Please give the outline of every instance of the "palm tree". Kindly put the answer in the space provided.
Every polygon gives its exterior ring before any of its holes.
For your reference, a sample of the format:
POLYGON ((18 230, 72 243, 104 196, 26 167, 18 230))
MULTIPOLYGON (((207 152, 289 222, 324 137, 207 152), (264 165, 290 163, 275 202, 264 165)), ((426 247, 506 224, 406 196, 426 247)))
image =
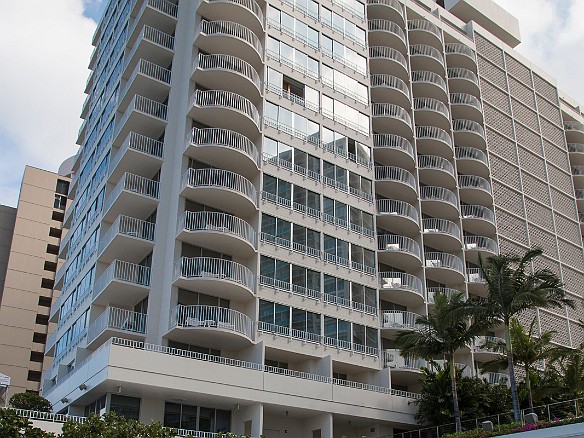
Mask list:
POLYGON ((562 394, 569 398, 580 398, 584 397, 584 342, 578 348, 572 349, 566 349, 561 353, 556 361, 552 365, 552 373, 555 377, 554 382, 554 390, 556 394, 562 394))
POLYGON ((485 321, 470 323, 468 315, 477 307, 466 302, 462 292, 448 295, 440 292, 435 294, 435 306, 433 311, 430 315, 417 317, 416 322, 421 328, 412 332, 400 332, 396 339, 396 345, 401 351, 403 357, 412 356, 422 358, 430 358, 443 357, 449 369, 451 380, 454 414, 457 433, 461 428, 460 410, 458 400, 454 355, 457 350, 471 344, 474 338, 485 330, 485 321))
POLYGON ((543 308, 574 306, 573 301, 566 298, 562 283, 558 276, 548 269, 535 269, 531 273, 531 263, 544 252, 540 249, 530 249, 522 256, 511 254, 492 256, 488 258, 486 265, 479 256, 479 267, 488 287, 488 298, 484 303, 483 313, 478 316, 487 317, 494 326, 502 322, 505 328, 506 351, 515 421, 520 421, 519 403, 514 370, 513 347, 510 331, 510 320, 526 310, 538 307, 543 308))

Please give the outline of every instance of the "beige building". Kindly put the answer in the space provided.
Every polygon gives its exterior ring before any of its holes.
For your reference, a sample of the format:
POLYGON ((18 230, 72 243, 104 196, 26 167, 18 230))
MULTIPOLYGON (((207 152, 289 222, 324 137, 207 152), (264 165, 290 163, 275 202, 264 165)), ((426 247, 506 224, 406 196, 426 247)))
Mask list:
POLYGON ((24 173, 17 208, 0 207, 0 234, 2 238, 0 268, 5 275, 0 277, 0 284, 3 290, 0 303, 0 373, 11 377, 9 395, 19 392, 40 390, 41 372, 50 365, 51 359, 43 356, 47 337, 51 330, 48 317, 52 299, 55 273, 58 267, 58 255, 69 183, 69 178, 48 171, 26 166, 24 173))

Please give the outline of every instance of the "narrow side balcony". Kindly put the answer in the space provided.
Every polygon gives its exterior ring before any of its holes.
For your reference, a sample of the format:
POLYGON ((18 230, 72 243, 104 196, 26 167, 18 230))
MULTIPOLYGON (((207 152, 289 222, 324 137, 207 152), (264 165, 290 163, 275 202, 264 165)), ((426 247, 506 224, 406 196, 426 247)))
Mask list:
POLYGON ((126 82, 119 95, 119 110, 124 110, 129 104, 134 95, 138 95, 145 96, 156 101, 164 101, 169 93, 171 82, 171 70, 167 69, 145 59, 140 59, 136 65, 133 71, 130 72, 129 77, 125 77, 126 82))
POLYGON ((429 306, 435 305, 435 297, 437 293, 445 294, 450 297, 456 294, 465 293, 462 291, 457 289, 444 287, 427 287, 427 302, 429 306))
POLYGON ((457 169, 460 173, 480 176, 487 179, 490 175, 489 161, 486 153, 479 149, 470 147, 457 147, 455 149, 455 154, 457 162, 457 169))
POLYGON ((264 15, 260 6, 255 0, 203 0, 199 5, 197 13, 210 20, 227 20, 232 22, 236 22, 252 30, 257 35, 262 35, 264 32, 264 15))
POLYGON ((170 34, 148 25, 144 25, 132 46, 126 49, 126 53, 124 57, 124 68, 123 75, 127 75, 134 70, 136 66, 141 59, 146 59, 155 64, 161 66, 167 66, 171 64, 174 56, 174 50, 175 38, 170 34))
POLYGON ((167 124, 167 113, 168 109, 167 105, 139 95, 135 95, 130 102, 127 108, 123 114, 118 113, 117 117, 116 130, 114 137, 114 146, 121 146, 122 142, 126 139, 131 132, 140 132, 141 134, 151 138, 159 138, 164 131, 167 124))
POLYGON ((379 291, 380 299, 393 302, 410 307, 423 305, 425 301, 423 291, 422 281, 417 277, 411 274, 395 271, 379 272, 379 291))
POLYGON ((386 349, 382 351, 382 355, 384 368, 391 368, 392 383, 397 383, 404 384, 408 386, 419 384, 420 375, 422 374, 422 367, 426 367, 428 365, 426 361, 422 359, 409 356, 403 357, 400 350, 396 349, 386 349))
POLYGON ((484 234, 489 235, 493 235, 496 233, 495 218, 494 212, 489 208, 479 205, 469 205, 463 204, 461 207, 461 212, 463 227, 465 231, 478 235, 484 234))
POLYGON ((568 143, 568 148, 570 163, 573 165, 584 165, 584 143, 568 143))
POLYGON ((455 119, 459 119, 468 118, 478 123, 483 123, 483 110, 481 102, 479 98, 471 94, 465 93, 450 93, 450 101, 452 112, 452 117, 455 119))
POLYGON ((461 43, 448 43, 444 45, 447 61, 449 67, 455 67, 464 68, 477 73, 476 55, 473 49, 461 43))
POLYGON ((469 293, 477 294, 481 296, 485 294, 487 286, 486 280, 480 268, 470 267, 466 269, 466 278, 468 285, 468 289, 469 293))
POLYGON ((430 182, 438 186, 452 189, 456 189, 456 176, 454 166, 448 159, 435 155, 418 155, 418 167, 420 179, 422 182, 430 182))
POLYGON ((397 167, 414 169, 416 155, 413 147, 409 140, 403 137, 392 134, 381 134, 377 133, 373 135, 373 153, 376 161, 383 163, 391 163, 397 167))
POLYGON ((438 248, 445 251, 458 251, 462 248, 461 231, 458 225, 455 223, 446 219, 434 218, 424 218, 422 221, 422 230, 424 237, 424 243, 429 246, 434 248, 438 248))
POLYGON ((456 144, 459 144, 484 150, 486 150, 486 139, 483 126, 478 122, 466 119, 454 119, 452 122, 452 127, 456 144))
POLYGON ((404 6, 397 0, 367 0, 367 16, 370 18, 386 18, 405 27, 406 22, 405 19, 404 6))
POLYGON ((450 129, 450 112, 446 104, 439 100, 426 97, 421 98, 414 98, 413 105, 415 112, 416 123, 422 125, 439 127, 444 130, 450 129))
POLYGON ((472 235, 464 235, 464 248, 466 252, 466 260, 476 264, 480 253, 483 260, 492 255, 497 255, 499 252, 497 242, 493 239, 489 237, 472 235))
POLYGON ((129 173, 124 173, 121 178, 106 197, 103 206, 103 220, 111 222, 120 215, 126 213, 130 213, 136 216, 145 217, 151 214, 158 204, 159 194, 159 182, 137 175, 129 173))
POLYGON ((379 46, 371 45, 369 48, 369 60, 371 72, 381 72, 395 76, 405 81, 409 81, 409 76, 408 63, 406 57, 399 51, 393 48, 385 46, 379 46))
POLYGON ((136 132, 130 132, 120 147, 111 158, 109 168, 109 178, 112 180, 119 180, 125 172, 136 174, 136 173, 155 174, 162 164, 164 156, 164 143, 136 132))
POLYGON ((147 296, 150 290, 151 271, 150 267, 145 266, 120 260, 114 260, 103 273, 99 276, 95 282, 93 293, 93 303, 100 305, 112 305, 122 307, 127 307, 132 306, 147 296))
POLYGON ((254 297, 256 289, 256 279, 254 274, 245 266, 230 260, 206 257, 181 257, 177 262, 175 268, 175 278, 174 285, 184 289, 198 291, 205 290, 221 298, 237 301, 244 301, 254 297))
POLYGON ((415 130, 417 139, 417 150, 419 154, 430 155, 438 155, 448 159, 452 158, 454 154, 454 144, 450 135, 446 130, 433 126, 416 126, 415 130))
POLYGON ((394 194, 402 200, 414 203, 417 198, 417 181, 413 174, 407 170, 399 167, 391 166, 375 166, 375 178, 376 182, 375 191, 383 196, 389 196, 394 194))
POLYGON ((427 278, 440 283, 447 284, 459 283, 464 281, 464 263, 458 256, 443 252, 438 252, 430 251, 424 254, 426 272, 427 278))
POLYGON ((409 41, 414 44, 421 44, 431 46, 438 50, 442 50, 442 44, 443 38, 441 29, 439 27, 427 20, 421 19, 414 19, 412 20, 408 20, 408 33, 409 41))
POLYGON ((458 177, 459 191, 462 202, 468 204, 487 205, 487 206, 492 204, 492 190, 490 182, 485 178, 475 175, 459 175, 458 177))
POLYGON ((256 232, 252 226, 241 218, 225 213, 206 211, 185 211, 180 217, 178 225, 178 239, 189 244, 206 248, 211 248, 222 253, 228 253, 240 257, 249 257, 256 251, 257 239, 256 232))
POLYGON ((400 106, 388 103, 372 103, 372 126, 374 131, 384 133, 389 133, 401 136, 401 137, 410 138, 412 137, 412 120, 408 111, 400 106))
POLYGON ((420 199, 422 203, 422 212, 434 217, 441 217, 454 220, 459 217, 459 203, 455 193, 450 190, 443 187, 433 186, 422 186, 420 189, 420 199))
POLYGON ((197 169, 189 168, 183 178, 183 187, 181 195, 190 200, 222 210, 231 213, 249 217, 257 210, 258 194, 253 184, 246 178, 236 173, 220 169, 207 168, 197 169))
POLYGON ((187 344, 195 344, 203 347, 214 348, 219 345, 227 349, 236 351, 250 345, 254 342, 254 321, 243 313, 232 309, 214 306, 196 305, 183 305, 179 304, 172 312, 169 332, 164 336, 169 339, 187 344))
POLYGON ((439 100, 444 103, 448 103, 448 88, 445 81, 441 75, 427 70, 416 70, 412 72, 412 88, 415 96, 423 96, 439 100))
POLYGON ((413 205, 403 201, 391 199, 379 199, 376 201, 377 209, 377 225, 383 228, 409 235, 413 235, 419 232, 419 213, 413 205))
POLYGON ((142 29, 144 25, 151 25, 172 35, 178 21, 178 4, 167 0, 148 0, 143 2, 135 2, 132 10, 130 14, 133 19, 131 22, 130 28, 135 30, 129 38, 130 41, 135 35, 136 29, 142 29))
POLYGON ((584 143, 584 123, 576 121, 564 121, 564 128, 566 136, 568 143, 584 143))
POLYGON ((447 69, 447 74, 450 91, 469 94, 480 98, 480 87, 478 78, 474 71, 465 68, 456 67, 447 69))
POLYGON ((440 50, 428 45, 420 44, 416 44, 414 45, 410 45, 410 61, 413 70, 425 70, 433 72, 443 76, 445 72, 445 65, 444 58, 440 50))
POLYGON ((572 165, 571 168, 571 172, 573 180, 574 187, 577 189, 583 189, 584 187, 584 166, 580 165, 572 165))
POLYGON ((505 339, 493 336, 479 336, 474 339, 472 347, 473 352, 476 360, 481 362, 500 358, 505 354, 505 339))
POLYGON ((368 19, 368 41, 371 46, 379 46, 394 47, 401 51, 403 55, 407 54, 407 40, 405 32, 398 24, 386 19, 368 19))
POLYGON ((147 314, 132 311, 115 307, 108 307, 105 311, 98 316, 89 326, 88 331, 86 348, 91 349, 95 349, 111 337, 117 337, 137 341, 144 341, 146 337, 146 332, 147 314))
POLYGON ((398 269, 411 270, 419 269, 422 264, 421 250, 419 244, 414 240, 405 236, 390 234, 377 235, 378 245, 378 256, 379 262, 398 268, 398 269))
POLYGON ((402 331, 412 331, 420 329, 422 326, 417 323, 418 318, 420 318, 420 315, 409 311, 390 310, 386 311, 383 311, 381 317, 381 328, 386 332, 393 332, 396 334, 402 331))
POLYGON ((141 260, 152 250, 155 240, 155 223, 142 220, 124 215, 120 215, 103 235, 100 239, 98 254, 100 262, 110 263, 116 258, 120 258, 126 260, 141 260))
POLYGON ((404 108, 411 108, 410 90, 404 81, 398 77, 387 74, 371 74, 371 100, 375 102, 392 102, 404 108))

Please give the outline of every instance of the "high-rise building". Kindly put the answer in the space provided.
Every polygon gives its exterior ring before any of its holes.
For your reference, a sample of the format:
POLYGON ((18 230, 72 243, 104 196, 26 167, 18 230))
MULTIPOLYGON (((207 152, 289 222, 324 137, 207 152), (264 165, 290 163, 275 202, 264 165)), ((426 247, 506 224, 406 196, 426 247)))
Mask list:
POLYGON ((40 392, 42 371, 50 366, 52 358, 44 356, 46 341, 54 325, 49 323, 49 313, 52 301, 55 273, 59 266, 58 254, 70 180, 64 164, 59 174, 27 166, 24 171, 17 208, 0 206, 0 369, 0 373, 10 378, 9 395, 25 391, 40 392))
MULTIPOLYGON (((58 411, 80 415, 111 410, 146 422, 157 420, 178 429, 282 437, 384 436, 413 425, 421 361, 402 358, 393 343, 397 332, 415 328, 416 316, 432 311, 434 293, 457 290, 483 297, 487 289, 477 267, 478 257, 541 246, 546 252, 535 268, 546 266, 560 274, 579 310, 539 311, 522 316, 526 323, 535 317, 542 330, 556 329, 555 342, 574 347, 583 340, 575 321, 582 312, 582 240, 572 177, 584 150, 584 131, 577 105, 560 99, 555 80, 513 50, 520 40, 517 20, 489 0, 432 1, 428 0, 266 0, 110 0, 95 35, 79 142, 65 226, 70 229, 59 250, 68 259, 56 278, 56 289, 62 291, 49 316, 58 325, 46 348, 54 363, 44 376, 43 393, 58 411)), ((456 359, 471 376, 494 352, 475 346, 457 354, 456 359)), ((484 375, 494 384, 504 378, 503 372, 484 375)), ((501 327, 484 336, 501 337, 501 327)))

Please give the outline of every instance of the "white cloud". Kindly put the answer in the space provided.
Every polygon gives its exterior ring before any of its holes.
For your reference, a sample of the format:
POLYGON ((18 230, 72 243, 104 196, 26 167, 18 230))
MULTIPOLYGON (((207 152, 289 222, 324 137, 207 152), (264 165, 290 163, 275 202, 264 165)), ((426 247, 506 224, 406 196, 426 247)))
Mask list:
POLYGON ((25 163, 55 171, 63 160, 77 151, 75 143, 80 123, 79 114, 85 97, 83 90, 88 73, 87 66, 92 49, 91 38, 96 26, 94 21, 84 16, 84 0, 19 0, 10 2, 3 2, 0 18, 0 57, 3 61, 0 70, 0 83, 2 87, 0 106, 0 170, 3 176, 0 182, 0 203, 16 204, 14 183, 20 181, 25 163))

